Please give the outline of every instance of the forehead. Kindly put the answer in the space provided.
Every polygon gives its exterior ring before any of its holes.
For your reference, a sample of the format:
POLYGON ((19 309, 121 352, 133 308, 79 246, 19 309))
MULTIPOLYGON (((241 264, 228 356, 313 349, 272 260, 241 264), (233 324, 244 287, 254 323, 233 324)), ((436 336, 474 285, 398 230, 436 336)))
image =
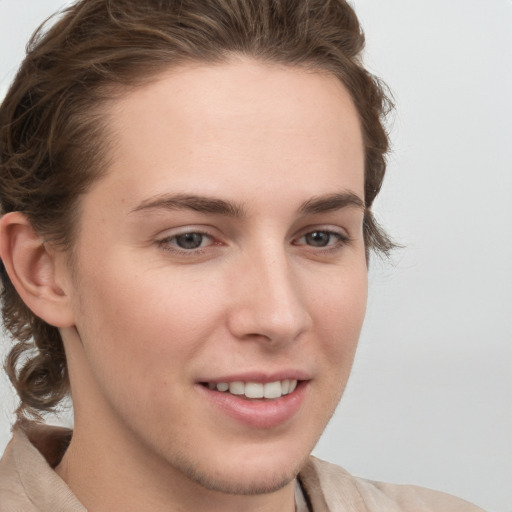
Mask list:
POLYGON ((346 188, 343 181, 348 181, 352 192, 363 196, 364 178, 364 150, 357 112, 349 94, 338 79, 331 75, 295 67, 264 63, 248 59, 239 59, 222 64, 210 65, 198 64, 170 69, 155 80, 126 94, 114 102, 107 119, 113 153, 107 179, 121 194, 126 202, 132 203, 143 195, 149 196, 167 192, 188 193, 191 183, 201 187, 200 193, 223 195, 245 182, 249 193, 256 186, 272 195, 293 185, 301 195, 307 187, 310 195, 325 193, 325 187, 346 188))

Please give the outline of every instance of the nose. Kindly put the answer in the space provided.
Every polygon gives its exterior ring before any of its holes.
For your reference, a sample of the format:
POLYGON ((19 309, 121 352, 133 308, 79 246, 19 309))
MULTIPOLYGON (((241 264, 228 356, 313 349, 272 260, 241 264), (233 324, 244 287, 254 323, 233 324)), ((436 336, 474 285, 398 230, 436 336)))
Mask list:
POLYGON ((231 306, 228 322, 231 333, 239 339, 249 339, 266 341, 270 345, 277 347, 285 345, 298 339, 311 326, 311 318, 307 308, 304 294, 299 277, 292 269, 284 250, 276 250, 272 251, 268 249, 257 255, 246 259, 244 263, 234 271, 235 275, 231 286, 232 296, 230 302, 231 306))

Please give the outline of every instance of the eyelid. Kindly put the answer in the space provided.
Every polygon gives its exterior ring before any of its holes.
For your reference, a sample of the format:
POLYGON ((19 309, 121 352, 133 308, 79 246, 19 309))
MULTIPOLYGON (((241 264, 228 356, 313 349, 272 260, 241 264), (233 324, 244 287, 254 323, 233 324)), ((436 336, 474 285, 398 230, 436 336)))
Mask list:
MULTIPOLYGON (((212 247, 224 245, 224 243, 213 227, 201 225, 187 225, 166 230, 156 237, 156 244, 163 250, 167 252, 176 254, 177 256, 192 257, 206 254, 212 247), (195 248, 188 249, 179 247, 173 240, 185 234, 199 234, 209 239, 208 243, 195 248)), ((331 225, 310 225, 301 229, 291 241, 291 245, 299 246, 318 253, 334 252, 342 248, 353 241, 345 228, 331 225), (336 237, 336 241, 323 246, 317 246, 306 243, 301 243, 300 240, 309 234, 320 232, 336 237)))
POLYGON ((214 238, 218 238, 218 236, 215 229, 207 225, 183 225, 159 231, 154 237, 161 240, 179 236, 190 233, 196 233, 205 235, 214 238))
POLYGON ((293 239, 292 244, 305 255, 309 255, 311 257, 332 257, 341 255, 343 250, 352 244, 353 240, 344 228, 335 227, 331 226, 310 226, 306 229, 301 231, 299 235, 293 239), (331 237, 335 237, 334 240, 329 239, 327 245, 315 245, 306 242, 308 241, 301 242, 301 239, 314 232, 320 232, 328 234, 331 237))
POLYGON ((180 255, 189 256, 201 254, 205 252, 209 247, 222 244, 222 242, 218 240, 219 237, 214 234, 208 229, 203 226, 183 226, 181 227, 167 230, 158 236, 156 242, 162 250, 180 255), (170 242, 180 236, 186 235, 187 234, 198 234, 210 239, 210 243, 205 246, 201 246, 194 249, 184 249, 170 242))
POLYGON ((338 226, 328 225, 312 225, 304 228, 300 230, 297 236, 295 236, 293 240, 297 240, 309 234, 316 232, 323 232, 331 234, 338 236, 347 242, 351 240, 351 238, 346 229, 342 228, 338 226))

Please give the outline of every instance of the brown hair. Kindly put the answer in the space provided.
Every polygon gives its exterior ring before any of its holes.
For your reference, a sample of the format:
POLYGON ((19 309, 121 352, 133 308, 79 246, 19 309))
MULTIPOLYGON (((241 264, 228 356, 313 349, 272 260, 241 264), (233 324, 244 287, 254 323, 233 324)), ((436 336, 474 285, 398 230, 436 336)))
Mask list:
MULTIPOLYGON (((380 82, 363 68, 360 60, 364 39, 354 10, 343 0, 82 0, 65 10, 51 28, 40 27, 28 44, 26 57, 0 108, 0 200, 2 213, 19 211, 25 214, 36 231, 46 240, 72 250, 78 199, 106 169, 108 152, 101 107, 128 87, 147 82, 168 67, 191 61, 212 63, 224 61, 232 54, 244 54, 260 60, 330 72, 341 80, 351 95, 360 117, 365 147, 365 204, 364 235, 367 248, 387 253, 394 245, 374 221, 370 208, 381 186, 386 166, 384 156, 388 149, 388 138, 382 121, 391 106, 380 82)), ((2 265, 4 325, 17 342, 6 360, 6 370, 21 399, 18 416, 29 415, 38 417, 41 412, 52 410, 69 391, 66 359, 59 331, 33 314, 19 297, 2 265)))

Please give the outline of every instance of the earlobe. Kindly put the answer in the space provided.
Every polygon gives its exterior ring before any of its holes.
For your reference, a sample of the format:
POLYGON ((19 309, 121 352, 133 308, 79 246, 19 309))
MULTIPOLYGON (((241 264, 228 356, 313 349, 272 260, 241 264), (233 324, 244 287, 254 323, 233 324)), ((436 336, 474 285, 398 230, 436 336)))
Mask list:
POLYGON ((64 258, 58 258, 56 251, 46 245, 43 240, 35 231, 24 214, 17 212, 11 212, 3 216, 0 222, 0 256, 11 281, 21 298, 34 314, 41 318, 47 323, 56 327, 68 327, 74 324, 72 311, 69 298, 64 286, 57 281, 57 267, 63 265, 64 258))

